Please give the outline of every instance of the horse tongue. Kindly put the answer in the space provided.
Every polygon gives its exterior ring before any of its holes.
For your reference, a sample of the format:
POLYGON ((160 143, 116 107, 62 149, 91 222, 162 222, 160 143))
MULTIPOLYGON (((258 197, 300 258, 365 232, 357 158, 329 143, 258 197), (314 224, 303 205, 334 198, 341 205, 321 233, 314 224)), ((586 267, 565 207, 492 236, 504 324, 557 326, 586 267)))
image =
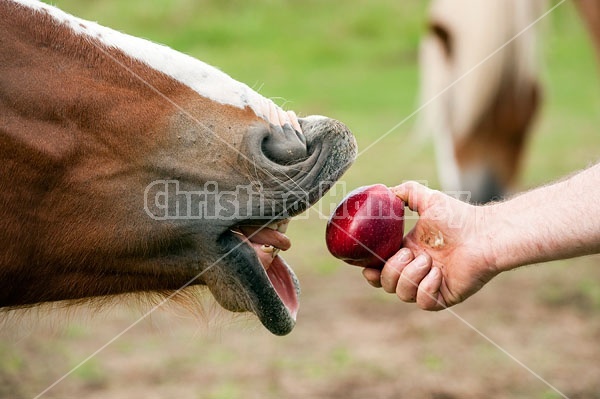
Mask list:
POLYGON ((273 287, 293 318, 296 319, 297 312, 299 307, 299 303, 295 285, 290 274, 283 258, 272 251, 275 248, 268 249, 262 244, 250 242, 267 274, 268 277, 273 287))
POLYGON ((278 231, 269 228, 257 226, 240 226, 241 231, 251 243, 262 244, 268 245, 285 251, 291 247, 290 239, 284 234, 278 231))
POLYGON ((273 260, 271 266, 267 271, 267 273, 272 285, 280 298, 288 310, 293 319, 296 320, 299 304, 296 287, 289 272, 284 260, 280 256, 276 256, 273 260))

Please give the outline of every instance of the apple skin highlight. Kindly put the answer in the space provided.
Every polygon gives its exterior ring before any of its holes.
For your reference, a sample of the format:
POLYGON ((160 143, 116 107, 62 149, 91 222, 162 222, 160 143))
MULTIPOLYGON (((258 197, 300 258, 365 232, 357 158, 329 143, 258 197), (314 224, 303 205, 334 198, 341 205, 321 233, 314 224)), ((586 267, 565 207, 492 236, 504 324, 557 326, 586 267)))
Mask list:
POLYGON ((387 260, 399 250, 402 246, 404 231, 404 202, 382 183, 359 187, 348 194, 337 207, 329 218, 326 229, 326 240, 327 248, 333 256, 349 264, 357 266, 381 269, 387 260))

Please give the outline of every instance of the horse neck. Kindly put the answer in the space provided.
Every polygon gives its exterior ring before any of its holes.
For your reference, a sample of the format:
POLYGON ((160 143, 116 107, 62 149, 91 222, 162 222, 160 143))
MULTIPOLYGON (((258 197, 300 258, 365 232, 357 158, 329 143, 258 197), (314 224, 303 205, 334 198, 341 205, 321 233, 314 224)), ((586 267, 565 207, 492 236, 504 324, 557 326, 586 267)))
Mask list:
POLYGON ((20 140, 24 139, 22 132, 26 132, 36 137, 27 143, 50 155, 59 156, 73 149, 68 143, 73 142, 72 135, 85 134, 92 142, 94 134, 111 135, 118 139, 120 129, 131 133, 132 127, 154 119, 161 113, 150 105, 157 95, 157 91, 169 95, 181 88, 175 81, 133 59, 117 49, 110 49, 92 41, 84 35, 77 34, 67 26, 57 23, 48 13, 36 12, 4 1, 0 5, 0 12, 8 17, 0 19, 0 25, 4 38, 0 51, 1 67, 0 81, 2 105, 0 111, 4 118, 30 124, 30 129, 19 129, 20 140), (129 65, 129 69, 123 69, 119 64, 129 65), (64 145, 56 146, 54 140, 58 140, 64 145), (61 154, 56 153, 58 147, 61 154))
POLYGON ((164 93, 175 98, 182 89, 181 84, 119 51, 91 42, 89 38, 75 33, 67 26, 57 23, 48 13, 36 12, 12 2, 0 1, 0 29, 2 33, 0 49, 0 161, 2 168, 0 175, 0 229, 2 236, 0 243, 0 266, 9 265, 16 267, 27 260, 14 258, 15 254, 32 254, 34 244, 43 233, 39 228, 41 217, 52 218, 47 200, 66 186, 77 186, 78 182, 89 180, 87 173, 111 175, 140 163, 149 146, 156 145, 170 112, 156 92, 164 93), (127 64, 129 69, 120 68, 118 63, 127 64))

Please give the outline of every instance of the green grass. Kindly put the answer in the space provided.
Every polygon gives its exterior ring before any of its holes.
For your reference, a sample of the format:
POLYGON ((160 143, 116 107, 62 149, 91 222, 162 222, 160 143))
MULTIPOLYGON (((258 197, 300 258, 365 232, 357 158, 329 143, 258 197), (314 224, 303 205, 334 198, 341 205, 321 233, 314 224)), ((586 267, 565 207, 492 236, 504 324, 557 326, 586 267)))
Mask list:
POLYGON ((96 389, 105 386, 109 379, 108 370, 102 368, 97 359, 91 359, 80 365, 78 360, 75 361, 78 367, 73 366, 73 376, 88 386, 96 389))
POLYGON ((3 360, 0 366, 0 372, 8 374, 14 374, 22 370, 24 366, 24 361, 16 351, 7 344, 1 342, 0 347, 0 359, 3 360))
POLYGON ((392 1, 374 2, 360 1, 350 4, 340 1, 232 1, 203 1, 179 0, 170 2, 133 0, 129 2, 102 1, 84 2, 68 0, 55 2, 63 9, 122 31, 166 44, 220 68, 235 78, 259 90, 262 94, 303 114, 318 113, 331 115, 347 122, 362 137, 374 139, 414 107, 417 83, 416 64, 418 41, 424 29, 424 2, 413 0, 401 3, 392 1))
MULTIPOLYGON (((344 121, 355 133, 362 149, 386 133, 415 109, 418 83, 417 60, 419 38, 424 31, 426 2, 415 0, 403 1, 357 1, 350 4, 341 0, 327 1, 308 0, 302 2, 266 0, 251 1, 190 0, 160 1, 133 0, 128 2, 60 0, 55 3, 67 11, 129 33, 166 44, 220 68, 235 78, 248 84, 287 108, 295 109, 301 115, 316 113, 329 115, 344 121)), ((562 6, 545 21, 546 34, 542 42, 545 102, 532 138, 523 174, 523 186, 535 185, 553 179, 596 160, 600 136, 596 130, 600 123, 600 104, 598 66, 585 32, 572 6, 568 3, 562 6)), ((378 181, 392 184, 403 179, 424 179, 436 183, 430 142, 419 144, 409 140, 414 120, 410 119, 366 152, 347 177, 354 185, 378 181)))
MULTIPOLYGON (((389 0, 348 2, 341 0, 276 1, 166 0, 99 1, 60 0, 55 3, 67 11, 122 31, 166 44, 218 67, 288 109, 293 109, 301 115, 322 114, 342 120, 355 134, 362 154, 344 178, 346 189, 377 182, 394 185, 408 179, 423 180, 438 186, 431 140, 419 140, 412 134, 414 117, 397 127, 417 106, 418 73, 417 60, 419 39, 425 28, 425 13, 427 2, 416 0, 402 1, 389 0)), ((542 41, 544 103, 530 141, 519 187, 527 188, 553 180, 596 161, 600 144, 600 98, 598 66, 585 31, 572 5, 565 3, 545 21, 546 34, 542 41)), ((342 193, 324 199, 320 206, 310 211, 309 220, 299 221, 292 238, 311 253, 315 269, 326 275, 336 268, 323 250, 324 217, 328 215, 329 205, 341 198, 342 193)))

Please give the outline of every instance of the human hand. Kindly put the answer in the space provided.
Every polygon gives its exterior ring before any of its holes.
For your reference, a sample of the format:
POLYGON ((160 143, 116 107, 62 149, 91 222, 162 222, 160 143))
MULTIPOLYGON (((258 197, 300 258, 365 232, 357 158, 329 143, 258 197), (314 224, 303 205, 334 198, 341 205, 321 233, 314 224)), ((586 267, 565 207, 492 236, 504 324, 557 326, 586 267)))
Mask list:
POLYGON ((485 230, 486 207, 467 204, 441 192, 430 189, 416 182, 407 182, 391 189, 399 198, 405 201, 409 208, 419 214, 419 219, 414 227, 404 238, 403 248, 388 260, 382 270, 367 268, 363 269, 363 275, 371 285, 382 288, 389 293, 396 293, 400 300, 407 302, 416 302, 419 307, 426 310, 440 310, 461 302, 476 292, 499 272, 491 258, 491 241, 493 237, 485 230))

